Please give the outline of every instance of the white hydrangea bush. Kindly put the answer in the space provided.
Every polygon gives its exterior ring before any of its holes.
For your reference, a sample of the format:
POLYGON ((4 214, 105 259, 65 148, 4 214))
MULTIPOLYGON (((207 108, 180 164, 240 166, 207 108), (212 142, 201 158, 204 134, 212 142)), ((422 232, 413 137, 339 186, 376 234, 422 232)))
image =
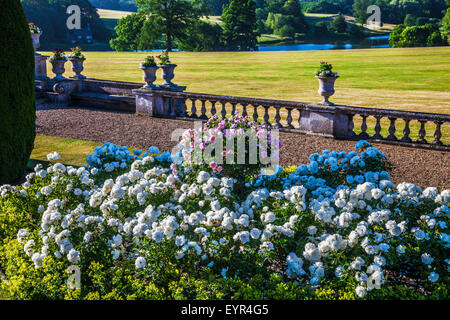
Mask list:
MULTIPOLYGON (((422 189, 410 183, 392 185, 383 154, 364 141, 357 144, 357 152, 325 152, 311 155, 309 165, 301 165, 292 173, 280 169, 271 175, 263 175, 246 184, 247 192, 237 194, 233 188, 239 181, 220 172, 204 171, 185 172, 184 166, 170 165, 169 155, 154 159, 158 152, 129 154, 125 149, 109 144, 88 157, 89 166, 76 168, 57 163, 45 169, 39 165, 21 187, 4 186, 0 188, 1 202, 29 204, 38 223, 20 227, 13 241, 4 244, 19 243, 21 250, 6 250, 5 259, 21 259, 46 276, 50 272, 46 264, 52 261, 59 264, 61 270, 73 265, 80 267, 85 291, 89 292, 95 284, 92 268, 94 262, 99 262, 107 271, 127 270, 140 282, 165 283, 177 275, 205 279, 239 279, 244 282, 258 275, 269 277, 275 274, 289 285, 314 291, 323 288, 350 288, 354 296, 361 298, 377 297, 376 292, 395 283, 415 281, 420 294, 430 295, 435 288, 446 291, 448 284, 450 237, 447 223, 450 215, 450 190, 422 189), (110 165, 123 171, 110 170, 107 164, 117 161, 126 165, 110 165)), ((20 271, 23 282, 26 273, 15 264, 6 268, 12 286, 20 271)))

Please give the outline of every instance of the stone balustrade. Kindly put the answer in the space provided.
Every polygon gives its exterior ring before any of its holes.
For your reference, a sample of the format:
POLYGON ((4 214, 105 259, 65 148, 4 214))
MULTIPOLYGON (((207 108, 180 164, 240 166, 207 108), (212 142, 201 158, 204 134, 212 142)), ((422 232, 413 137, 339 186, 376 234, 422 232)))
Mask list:
POLYGON ((450 115, 372 108, 356 107, 340 105, 327 106, 322 104, 277 100, 215 95, 184 92, 174 92, 159 90, 136 89, 132 91, 136 96, 136 112, 143 113, 156 117, 187 119, 195 120, 200 119, 206 120, 213 115, 223 118, 237 112, 241 115, 249 117, 281 131, 296 132, 330 137, 349 140, 371 140, 378 142, 417 147, 422 147, 450 151, 450 146, 442 141, 442 131, 444 126, 450 130, 450 115), (433 140, 426 139, 427 133, 426 125, 433 131, 433 140), (414 140, 410 137, 414 131, 418 138, 414 140), (403 126, 399 126, 398 122, 403 122, 403 126), (382 125, 389 125, 383 130, 382 125))
POLYGON ((329 105, 301 102, 216 95, 185 92, 186 87, 178 86, 157 86, 156 90, 143 87, 137 83, 90 79, 67 79, 56 81, 43 77, 36 79, 36 88, 40 95, 45 95, 53 102, 61 104, 94 107, 141 113, 154 117, 174 118, 194 120, 205 120, 214 115, 224 118, 235 113, 249 117, 270 127, 285 131, 330 137, 338 139, 355 140, 365 139, 385 143, 450 151, 449 141, 450 123, 450 115, 374 108, 368 108, 339 105, 329 105))

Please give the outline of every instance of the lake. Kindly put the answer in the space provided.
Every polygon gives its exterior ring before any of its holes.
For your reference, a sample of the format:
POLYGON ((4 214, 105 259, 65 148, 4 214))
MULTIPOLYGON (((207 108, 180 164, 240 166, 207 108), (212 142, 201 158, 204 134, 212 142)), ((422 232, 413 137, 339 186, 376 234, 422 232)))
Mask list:
POLYGON ((382 36, 374 36, 368 37, 358 42, 350 42, 327 43, 308 43, 285 45, 259 46, 259 51, 299 51, 322 50, 345 49, 379 48, 389 48, 388 40, 390 35, 384 35, 382 36))

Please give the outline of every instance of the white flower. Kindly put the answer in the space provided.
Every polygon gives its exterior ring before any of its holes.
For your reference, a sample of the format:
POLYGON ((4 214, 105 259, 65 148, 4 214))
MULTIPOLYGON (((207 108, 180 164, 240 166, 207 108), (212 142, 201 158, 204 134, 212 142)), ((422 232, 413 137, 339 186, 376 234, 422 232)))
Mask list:
POLYGON ((256 228, 252 228, 250 232, 251 237, 254 239, 258 239, 260 237, 261 233, 261 231, 260 230, 256 228))
POLYGON ((113 260, 117 260, 118 259, 120 255, 120 251, 116 250, 112 250, 112 258, 113 260))
POLYGON ((365 288, 362 286, 357 286, 356 289, 356 293, 358 297, 363 298, 364 298, 367 292, 365 288))
POLYGON ((27 230, 28 229, 20 229, 17 234, 17 239, 19 242, 20 243, 24 243, 25 239, 27 238, 29 234, 27 230))
POLYGON ((396 249, 397 253, 400 254, 404 254, 405 252, 405 246, 401 245, 398 245, 396 249))
POLYGON ((424 264, 428 265, 432 263, 434 259, 427 253, 425 253, 421 255, 421 259, 424 264))
POLYGON ((307 230, 307 232, 311 235, 315 235, 317 231, 317 228, 314 226, 309 226, 307 230))
POLYGON ((135 266, 137 269, 141 269, 145 267, 146 265, 146 260, 142 257, 138 257, 135 261, 135 266))
POLYGON ((50 161, 55 161, 59 159, 60 159, 60 155, 56 152, 52 152, 52 153, 47 154, 47 159, 50 161))
POLYGON ((74 249, 70 249, 69 253, 67 254, 67 258, 69 262, 76 264, 80 261, 80 253, 74 249))

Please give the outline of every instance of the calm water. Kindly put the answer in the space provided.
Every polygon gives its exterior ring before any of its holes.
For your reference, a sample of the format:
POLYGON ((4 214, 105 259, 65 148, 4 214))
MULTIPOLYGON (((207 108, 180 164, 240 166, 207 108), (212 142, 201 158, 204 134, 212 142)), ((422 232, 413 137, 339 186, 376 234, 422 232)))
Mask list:
POLYGON ((316 44, 312 43, 300 44, 285 45, 265 46, 259 46, 259 51, 300 51, 321 50, 344 49, 350 49, 373 48, 389 48, 388 40, 390 35, 385 35, 383 36, 374 36, 366 38, 359 42, 340 43, 332 44, 316 44))
MULTIPOLYGON (((384 35, 382 36, 374 36, 365 38, 358 42, 339 43, 331 44, 308 43, 300 44, 283 45, 263 46, 259 46, 259 51, 301 51, 322 50, 345 49, 377 48, 389 48, 388 40, 390 35, 384 35)), ((166 51, 163 49, 157 49, 153 50, 139 50, 136 52, 159 52, 166 51)), ((174 52, 184 52, 177 49, 173 49, 174 52)))

